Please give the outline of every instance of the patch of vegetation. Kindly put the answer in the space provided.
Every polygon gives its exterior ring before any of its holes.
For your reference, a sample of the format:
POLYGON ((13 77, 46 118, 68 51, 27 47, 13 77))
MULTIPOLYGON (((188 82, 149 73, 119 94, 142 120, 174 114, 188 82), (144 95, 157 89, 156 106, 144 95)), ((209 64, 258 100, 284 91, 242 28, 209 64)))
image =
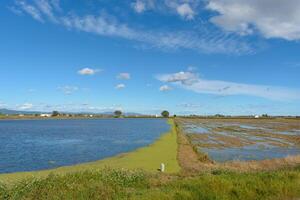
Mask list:
POLYGON ((118 118, 122 116, 122 111, 118 110, 117 109, 114 113, 114 115, 117 119, 118 118))
POLYGON ((162 174, 156 175, 141 171, 133 171, 108 169, 80 172, 63 175, 50 175, 45 179, 28 179, 16 184, 11 187, 3 186, 0 187, 0 198, 10 200, 33 199, 37 200, 42 199, 181 199, 204 199, 239 200, 268 199, 272 200, 281 199, 296 199, 300 197, 300 167, 293 169, 288 169, 270 172, 246 173, 242 173, 227 171, 214 171, 210 173, 203 173, 190 177, 180 177, 173 175, 166 176, 162 174))
POLYGON ((52 113, 52 117, 56 117, 60 115, 61 114, 57 111, 53 111, 52 113))
POLYGON ((168 118, 170 114, 169 113, 168 111, 164 110, 165 111, 162 111, 161 115, 163 116, 161 117, 168 118))

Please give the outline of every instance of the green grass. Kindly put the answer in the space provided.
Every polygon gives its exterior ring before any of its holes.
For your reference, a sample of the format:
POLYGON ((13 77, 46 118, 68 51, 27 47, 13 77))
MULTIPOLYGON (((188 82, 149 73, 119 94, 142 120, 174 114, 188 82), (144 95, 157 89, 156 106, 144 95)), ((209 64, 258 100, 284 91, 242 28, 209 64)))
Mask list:
POLYGON ((245 173, 222 171, 217 171, 210 173, 204 173, 196 175, 192 177, 180 177, 173 175, 165 176, 162 174, 155 174, 142 171, 132 171, 108 169, 79 172, 63 175, 51 175, 44 179, 35 179, 25 180, 16 184, 12 187, 0 186, 0 199, 14 200, 25 199, 67 199, 136 199, 140 200, 145 199, 151 199, 155 200, 160 199, 174 199, 183 200, 187 199, 212 200, 218 199, 223 200, 267 200, 298 199, 300 196, 300 167, 293 169, 287 169, 269 172, 245 173))
POLYGON ((198 176, 199 177, 183 180, 179 180, 166 185, 159 189, 157 192, 153 191, 147 191, 144 199, 148 199, 149 194, 153 200, 157 196, 157 199, 221 199, 225 200, 238 199, 244 200, 249 199, 249 200, 256 199, 268 199, 272 200, 279 199, 292 199, 300 196, 300 171, 299 168, 296 170, 285 170, 273 172, 243 173, 220 171, 216 173, 205 173, 198 176))
POLYGON ((47 177, 50 173, 59 174, 64 174, 72 172, 76 172, 86 170, 94 170, 101 169, 107 167, 114 168, 137 169, 142 169, 148 172, 157 172, 157 170, 160 166, 160 163, 165 163, 167 173, 175 173, 180 171, 179 165, 177 161, 177 136, 175 127, 174 123, 171 118, 168 122, 171 128, 169 132, 163 135, 155 142, 147 147, 141 148, 129 153, 123 154, 110 158, 93 162, 87 163, 71 166, 62 167, 50 170, 46 170, 30 172, 23 172, 8 174, 0 174, 0 182, 9 183, 13 183, 22 179, 35 177, 36 178, 47 177))

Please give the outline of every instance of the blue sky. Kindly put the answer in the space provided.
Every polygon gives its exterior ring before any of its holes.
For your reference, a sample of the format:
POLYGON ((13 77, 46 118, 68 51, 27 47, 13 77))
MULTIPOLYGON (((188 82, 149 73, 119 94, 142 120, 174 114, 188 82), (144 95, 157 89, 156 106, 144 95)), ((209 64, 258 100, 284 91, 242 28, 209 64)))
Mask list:
POLYGON ((0 21, 1 25, 0 40, 0 108, 6 108, 22 110, 58 111, 87 111, 100 112, 121 109, 126 112, 135 112, 157 114, 166 109, 177 114, 259 114, 266 113, 276 115, 300 115, 300 12, 300 3, 296 0, 287 1, 281 0, 252 1, 240 0, 126 0, 122 1, 112 0, 79 0, 75 2, 70 0, 13 0, 0 2, 0 21))

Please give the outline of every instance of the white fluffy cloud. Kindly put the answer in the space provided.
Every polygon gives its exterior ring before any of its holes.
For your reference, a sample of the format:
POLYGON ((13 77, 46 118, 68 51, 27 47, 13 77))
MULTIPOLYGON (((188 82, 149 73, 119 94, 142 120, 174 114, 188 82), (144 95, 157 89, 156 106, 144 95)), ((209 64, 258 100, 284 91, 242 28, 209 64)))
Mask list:
POLYGON ((184 4, 178 5, 176 9, 178 14, 183 18, 189 20, 193 19, 195 14, 195 13, 189 4, 185 3, 184 4))
POLYGON ((129 80, 131 77, 130 73, 121 73, 117 75, 117 79, 125 80, 129 80))
POLYGON ((146 10, 146 6, 145 2, 141 1, 142 0, 138 0, 132 4, 133 9, 138 13, 141 13, 145 11, 146 10))
POLYGON ((33 18, 38 21, 43 22, 44 22, 43 17, 42 19, 42 14, 40 10, 34 6, 30 4, 28 4, 24 1, 16 1, 16 5, 21 9, 20 12, 24 12, 28 14, 33 18))
POLYGON ((70 95, 79 90, 79 88, 75 86, 71 86, 65 85, 67 86, 62 86, 58 87, 58 90, 62 91, 64 94, 69 95, 70 95))
POLYGON ((27 110, 33 108, 33 104, 31 103, 25 103, 23 104, 18 106, 18 109, 25 110, 27 110))
POLYGON ((205 31, 203 33, 199 32, 181 31, 173 32, 147 31, 143 31, 130 28, 128 25, 119 23, 114 20, 101 16, 94 16, 91 15, 83 17, 74 16, 72 17, 62 17, 63 25, 68 28, 90 33, 94 33, 101 36, 109 36, 118 37, 139 42, 150 45, 150 46, 162 49, 191 49, 204 52, 234 53, 238 54, 251 52, 252 48, 246 43, 238 38, 227 35, 221 32, 214 31, 213 33, 209 34, 205 31))
POLYGON ((167 85, 163 85, 158 89, 163 92, 165 91, 169 91, 173 89, 169 86, 167 85))
POLYGON ((120 90, 125 88, 127 86, 124 84, 117 84, 115 87, 115 89, 120 90))
POLYGON ((84 68, 80 70, 79 69, 78 74, 83 75, 93 75, 100 71, 99 69, 84 68))
POLYGON ((208 0, 207 9, 217 12, 218 15, 211 18, 211 22, 228 31, 236 32, 242 35, 253 34, 257 29, 265 38, 282 38, 288 40, 300 40, 300 0, 208 0))
POLYGON ((184 72, 183 71, 176 73, 172 74, 158 75, 157 78, 162 81, 165 82, 181 82, 186 85, 189 85, 193 83, 198 80, 198 76, 195 74, 191 72, 184 72))
POLYGON ((37 6, 41 12, 42 13, 50 19, 51 21, 56 22, 57 22, 57 20, 53 13, 53 8, 51 4, 51 1, 45 0, 38 0, 40 1, 36 1, 37 6))
POLYGON ((290 100, 300 100, 300 91, 282 87, 278 87, 262 85, 248 84, 239 83, 223 81, 219 80, 208 80, 200 78, 196 73, 188 72, 180 72, 172 74, 166 74, 157 76, 157 79, 163 82, 172 83, 182 88, 193 91, 199 93, 221 95, 225 96, 230 95, 245 95, 252 96, 261 97, 274 100, 279 100, 283 101, 290 100))

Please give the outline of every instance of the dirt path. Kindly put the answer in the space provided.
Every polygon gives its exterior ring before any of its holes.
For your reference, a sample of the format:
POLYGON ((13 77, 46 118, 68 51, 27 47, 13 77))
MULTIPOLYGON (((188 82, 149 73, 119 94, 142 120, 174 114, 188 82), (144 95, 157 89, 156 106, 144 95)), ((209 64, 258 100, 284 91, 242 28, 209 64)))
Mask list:
POLYGON ((178 143, 178 161, 180 166, 181 166, 183 173, 192 173, 202 171, 211 170, 214 166, 213 162, 209 160, 207 156, 205 155, 201 155, 195 151, 186 136, 183 134, 181 128, 176 125, 177 132, 178 136, 177 135, 178 143))

